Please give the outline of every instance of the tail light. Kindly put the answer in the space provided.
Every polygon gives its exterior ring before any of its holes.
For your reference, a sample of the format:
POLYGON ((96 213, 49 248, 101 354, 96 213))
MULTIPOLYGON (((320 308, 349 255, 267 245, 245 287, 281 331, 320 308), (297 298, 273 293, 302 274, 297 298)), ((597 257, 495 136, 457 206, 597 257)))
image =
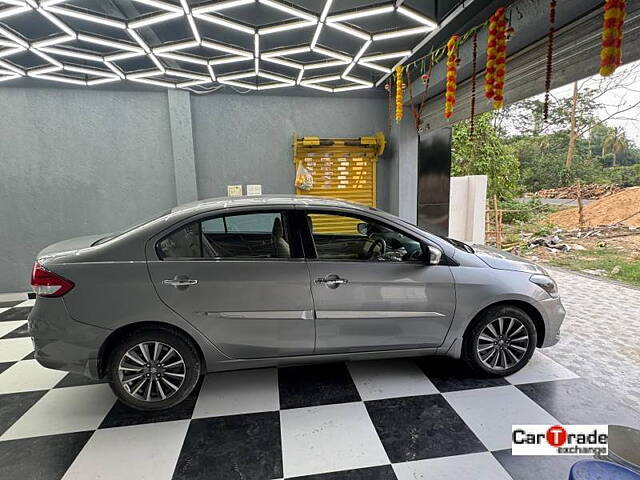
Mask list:
POLYGON ((31 285, 33 290, 37 295, 45 297, 58 297, 62 296, 72 289, 75 286, 73 282, 46 269, 43 266, 36 262, 33 268, 31 280, 31 285))

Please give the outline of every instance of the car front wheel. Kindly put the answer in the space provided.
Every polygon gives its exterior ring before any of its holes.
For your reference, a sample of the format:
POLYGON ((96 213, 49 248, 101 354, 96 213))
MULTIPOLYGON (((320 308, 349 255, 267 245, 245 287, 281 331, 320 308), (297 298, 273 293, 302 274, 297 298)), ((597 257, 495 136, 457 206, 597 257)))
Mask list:
POLYGON ((127 405, 138 410, 162 410, 179 404, 192 392, 196 385, 201 372, 199 357, 191 341, 174 331, 144 328, 125 335, 112 351, 108 367, 108 374, 111 387, 118 398, 127 405))
POLYGON ((465 336, 463 346, 463 359, 472 369, 481 374, 495 376, 507 376, 521 370, 528 362, 536 349, 537 337, 535 325, 528 314, 519 308, 510 306, 498 306, 489 309, 475 321, 465 336))

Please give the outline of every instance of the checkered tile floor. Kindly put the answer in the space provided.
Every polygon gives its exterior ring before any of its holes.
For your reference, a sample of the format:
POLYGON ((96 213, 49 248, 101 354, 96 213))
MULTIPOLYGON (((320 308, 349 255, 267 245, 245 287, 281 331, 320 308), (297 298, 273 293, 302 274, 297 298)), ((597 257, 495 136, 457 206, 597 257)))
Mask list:
POLYGON ((216 479, 231 479, 396 480, 421 479, 490 480, 566 479, 574 457, 514 457, 509 453, 511 424, 598 423, 640 426, 640 415, 539 352, 524 370, 506 379, 476 379, 457 362, 439 358, 373 361, 207 374, 187 401, 168 411, 153 413, 136 412, 116 401, 107 384, 92 382, 79 376, 42 368, 32 357, 31 342, 26 333, 26 319, 33 301, 0 303, 0 479, 216 479))

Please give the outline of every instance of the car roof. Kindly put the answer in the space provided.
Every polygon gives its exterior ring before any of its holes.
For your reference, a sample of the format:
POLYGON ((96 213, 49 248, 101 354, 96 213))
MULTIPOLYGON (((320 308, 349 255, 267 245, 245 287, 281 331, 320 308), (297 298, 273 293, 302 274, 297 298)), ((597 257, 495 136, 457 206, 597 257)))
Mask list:
POLYGON ((188 211, 211 210, 235 207, 250 206, 286 205, 310 207, 344 207, 352 209, 364 210, 376 210, 374 208, 337 199, 299 195, 262 195, 260 196, 220 197, 200 200, 193 202, 177 206, 172 209, 170 213, 180 213, 188 211))

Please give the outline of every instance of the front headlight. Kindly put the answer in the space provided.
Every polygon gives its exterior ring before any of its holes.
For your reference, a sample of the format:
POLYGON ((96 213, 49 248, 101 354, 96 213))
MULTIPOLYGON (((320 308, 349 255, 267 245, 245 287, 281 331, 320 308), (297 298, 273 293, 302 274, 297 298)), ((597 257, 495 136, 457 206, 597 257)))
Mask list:
POLYGON ((530 277, 530 282, 534 283, 547 292, 551 297, 556 298, 558 297, 558 290, 556 282, 550 277, 546 275, 539 274, 535 274, 530 277))

